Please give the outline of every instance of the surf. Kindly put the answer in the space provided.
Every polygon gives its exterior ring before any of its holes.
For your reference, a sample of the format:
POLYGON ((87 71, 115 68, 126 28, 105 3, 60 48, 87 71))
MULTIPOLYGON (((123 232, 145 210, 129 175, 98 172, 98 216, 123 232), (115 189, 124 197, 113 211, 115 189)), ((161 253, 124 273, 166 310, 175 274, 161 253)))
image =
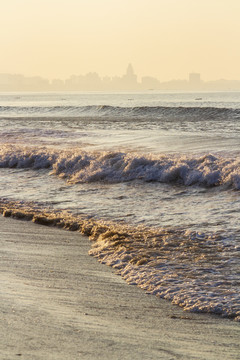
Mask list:
POLYGON ((195 185, 207 187, 223 186, 237 190, 240 190, 240 156, 231 157, 217 156, 206 154, 200 156, 184 155, 148 154, 144 155, 136 153, 101 151, 67 150, 63 151, 44 148, 38 148, 19 146, 3 145, 0 151, 0 167, 5 168, 29 168, 34 170, 41 169, 49 169, 50 173, 64 179, 71 184, 96 182, 113 183, 130 182, 136 180, 143 182, 156 182, 172 184, 179 184, 183 186, 190 186, 195 185))
POLYGON ((159 119, 157 120, 166 119, 172 120, 177 119, 203 120, 220 119, 228 120, 235 119, 240 119, 240 109, 219 107, 195 106, 132 106, 113 106, 105 104, 107 105, 70 106, 72 105, 44 106, 0 106, 0 117, 2 118, 6 117, 11 118, 22 117, 26 116, 31 117, 61 117, 80 118, 84 117, 91 118, 106 118, 110 117, 112 119, 159 119))

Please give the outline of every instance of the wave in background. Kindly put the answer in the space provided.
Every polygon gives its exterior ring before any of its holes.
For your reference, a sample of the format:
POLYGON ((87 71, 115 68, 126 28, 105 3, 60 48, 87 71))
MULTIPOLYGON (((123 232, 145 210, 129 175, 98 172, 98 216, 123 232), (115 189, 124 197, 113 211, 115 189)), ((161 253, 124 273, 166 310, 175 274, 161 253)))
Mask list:
POLYGON ((216 119, 216 120, 223 119, 240 119, 240 109, 209 107, 198 107, 190 106, 192 107, 181 106, 183 107, 176 106, 170 107, 158 106, 150 107, 152 106, 134 107, 124 107, 104 105, 99 106, 95 105, 93 106, 52 106, 48 107, 44 106, 0 106, 0 117, 24 117, 22 116, 42 117, 46 116, 53 117, 59 116, 60 117, 100 117, 123 118, 131 119, 134 118, 153 118, 157 119, 168 118, 182 118, 203 119, 207 120, 216 119))

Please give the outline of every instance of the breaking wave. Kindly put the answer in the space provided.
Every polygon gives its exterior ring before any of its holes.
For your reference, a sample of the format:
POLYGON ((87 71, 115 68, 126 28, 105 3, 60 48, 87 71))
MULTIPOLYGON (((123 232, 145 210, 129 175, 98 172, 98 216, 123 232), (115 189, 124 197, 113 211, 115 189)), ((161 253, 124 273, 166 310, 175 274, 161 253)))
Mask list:
POLYGON ((91 117, 97 118, 108 117, 119 119, 130 119, 135 118, 139 119, 144 118, 165 119, 186 118, 199 120, 240 119, 240 109, 211 107, 198 107, 174 106, 170 107, 160 106, 125 107, 104 105, 95 105, 93 106, 53 106, 49 107, 39 106, 0 106, 0 117, 22 117, 26 116, 33 117, 91 117))
POLYGON ((197 185, 209 187, 218 186, 222 186, 231 187, 236 190, 240 190, 240 156, 231 157, 215 156, 208 154, 198 156, 156 155, 143 155, 134 153, 114 152, 87 152, 79 150, 67 151, 50 150, 45 148, 40 149, 5 145, 0 149, 0 168, 13 168, 49 169, 51 173, 60 177, 71 183, 84 183, 97 182, 116 183, 127 182, 136 180, 144 182, 150 182, 173 183, 186 186, 197 185))

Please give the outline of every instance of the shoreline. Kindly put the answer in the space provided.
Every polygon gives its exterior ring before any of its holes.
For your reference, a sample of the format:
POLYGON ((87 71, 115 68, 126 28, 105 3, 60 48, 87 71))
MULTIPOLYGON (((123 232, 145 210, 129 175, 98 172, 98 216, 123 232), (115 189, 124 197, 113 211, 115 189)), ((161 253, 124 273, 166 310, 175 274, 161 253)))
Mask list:
POLYGON ((0 325, 1 333, 0 346, 2 358, 11 360, 21 356, 26 359, 158 359, 240 359, 240 327, 239 323, 213 315, 189 313, 165 300, 149 295, 135 286, 130 286, 110 268, 88 255, 91 244, 87 237, 77 232, 72 232, 0 216, 1 234, 0 238, 1 266, 0 279, 1 285, 0 292, 1 320, 0 325))

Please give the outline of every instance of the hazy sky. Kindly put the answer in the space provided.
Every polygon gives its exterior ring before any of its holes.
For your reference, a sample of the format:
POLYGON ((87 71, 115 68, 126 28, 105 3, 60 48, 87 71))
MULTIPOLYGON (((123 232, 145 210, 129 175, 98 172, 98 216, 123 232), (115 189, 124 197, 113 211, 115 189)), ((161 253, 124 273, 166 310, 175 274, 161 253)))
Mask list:
POLYGON ((240 0, 0 0, 0 24, 1 28, 0 37, 0 73, 21 73, 28 76, 37 75, 49 78, 66 78, 73 74, 85 74, 92 71, 97 71, 101 76, 123 75, 129 62, 133 64, 136 74, 140 77, 147 75, 155 76, 162 81, 173 79, 186 79, 189 72, 200 72, 203 80, 209 80, 223 78, 240 80, 240 0))

